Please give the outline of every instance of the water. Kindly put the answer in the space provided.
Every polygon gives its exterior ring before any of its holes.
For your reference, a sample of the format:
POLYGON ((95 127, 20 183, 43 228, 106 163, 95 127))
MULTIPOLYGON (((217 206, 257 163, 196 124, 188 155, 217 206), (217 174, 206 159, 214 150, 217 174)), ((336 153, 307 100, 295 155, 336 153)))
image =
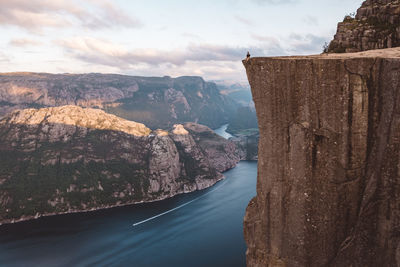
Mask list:
POLYGON ((228 138, 232 137, 234 136, 225 131, 227 130, 226 129, 228 128, 228 124, 226 124, 224 125, 219 128, 214 130, 215 133, 227 139, 230 139, 228 138))
POLYGON ((178 196, 167 200, 87 213, 56 216, 10 225, 0 226, 0 266, 6 266, 196 266, 245 266, 245 248, 242 223, 246 206, 251 198, 255 195, 257 167, 257 162, 240 162, 237 167, 225 173, 226 179, 206 190, 178 196))

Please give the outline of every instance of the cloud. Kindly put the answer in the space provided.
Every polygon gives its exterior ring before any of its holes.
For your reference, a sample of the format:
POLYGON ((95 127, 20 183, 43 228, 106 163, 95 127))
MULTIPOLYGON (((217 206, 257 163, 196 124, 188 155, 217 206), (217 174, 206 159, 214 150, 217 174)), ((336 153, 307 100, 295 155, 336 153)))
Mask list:
POLYGON ((191 33, 185 32, 181 34, 181 36, 189 39, 201 39, 201 37, 199 35, 191 33))
MULTIPOLYGON (((190 44, 186 47, 182 49, 167 50, 153 49, 133 49, 129 50, 122 46, 108 41, 89 37, 78 37, 70 39, 56 41, 55 43, 63 48, 68 55, 83 61, 93 63, 112 66, 118 66, 122 68, 128 68, 133 65, 142 64, 153 65, 170 64, 179 66, 191 61, 203 62, 206 61, 239 61, 244 58, 248 48, 242 47, 235 47, 207 44, 190 44)), ((258 48, 253 48, 253 50, 258 50, 258 48)))
POLYGON ((255 34, 252 34, 251 37, 259 42, 259 47, 263 50, 265 55, 272 56, 276 56, 285 55, 288 53, 287 52, 283 46, 282 42, 278 38, 270 36, 263 36, 255 34))
POLYGON ((35 40, 23 38, 18 38, 20 39, 14 39, 10 40, 9 44, 13 46, 21 47, 32 46, 37 46, 42 45, 42 42, 40 42, 35 40))
POLYGON ((190 61, 183 65, 179 66, 173 65, 167 65, 147 67, 140 67, 134 68, 127 70, 122 71, 123 73, 132 75, 155 76, 162 76, 166 75, 174 77, 181 76, 199 76, 203 77, 207 80, 211 80, 228 79, 237 81, 240 80, 247 80, 245 72, 243 66, 241 62, 218 62, 214 61, 210 62, 198 62, 190 61))
POLYGON ((254 24, 251 20, 238 15, 237 16, 236 14, 235 19, 238 21, 243 24, 247 26, 252 26, 254 24))
POLYGON ((10 60, 4 53, 0 52, 0 63, 5 62, 9 62, 10 60))
POLYGON ((219 45, 207 43, 190 43, 186 47, 167 50, 148 48, 140 48, 132 49, 106 40, 89 37, 78 37, 58 40, 54 43, 63 50, 67 57, 75 59, 86 64, 85 68, 92 70, 104 70, 121 73, 137 75, 168 75, 172 76, 189 75, 198 75, 210 79, 228 79, 245 78, 241 61, 249 50, 252 56, 280 56, 294 54, 306 54, 319 53, 326 37, 309 34, 304 35, 296 34, 280 37, 264 36, 253 34, 252 36, 254 45, 247 47, 241 46, 219 45))
POLYGON ((103 28, 108 28, 116 26, 133 27, 141 27, 142 23, 137 19, 130 16, 121 9, 113 4, 113 2, 108 0, 85 0, 90 3, 96 7, 99 13, 97 16, 93 16, 88 18, 81 18, 84 23, 83 24, 88 27, 92 29, 103 28))
POLYGON ((308 53, 320 53, 322 52, 322 48, 325 42, 331 39, 329 38, 331 37, 324 36, 320 36, 312 34, 301 35, 297 34, 291 34, 288 39, 290 40, 290 46, 289 51, 293 53, 299 53, 303 54, 308 53))
POLYGON ((323 35, 305 34, 304 35, 293 33, 289 35, 281 37, 262 36, 254 34, 250 37, 259 42, 258 46, 262 48, 269 55, 280 55, 303 54, 311 54, 318 53, 322 52, 322 45, 331 38, 327 35, 323 35))
POLYGON ((271 5, 275 5, 290 4, 298 2, 298 0, 251 0, 254 2, 260 5, 264 5, 266 4, 271 5))
MULTIPOLYGON (((194 75, 205 77, 207 79, 245 79, 245 74, 241 60, 245 58, 247 50, 259 56, 265 55, 265 51, 257 47, 241 47, 227 46, 203 43, 196 44, 192 43, 181 49, 162 50, 156 49, 127 49, 126 47, 104 40, 87 37, 74 37, 76 38, 55 41, 55 44, 61 47, 64 51, 67 57, 75 59, 86 64, 85 69, 92 71, 96 71, 107 70, 107 72, 115 72, 134 75, 143 75, 160 76, 167 75, 171 76, 194 75)), ((85 66, 81 62, 80 66, 85 66)))
POLYGON ((110 0, 81 0, 79 3, 78 0, 11 0, 0 0, 0 25, 11 25, 32 31, 40 31, 44 28, 54 28, 70 26, 75 24, 92 29, 108 28, 117 26, 128 27, 137 27, 141 26, 140 21, 127 15, 124 11, 117 7, 110 0))
POLYGON ((304 22, 309 25, 314 26, 318 26, 319 24, 318 18, 314 16, 309 15, 303 18, 303 22, 304 22))

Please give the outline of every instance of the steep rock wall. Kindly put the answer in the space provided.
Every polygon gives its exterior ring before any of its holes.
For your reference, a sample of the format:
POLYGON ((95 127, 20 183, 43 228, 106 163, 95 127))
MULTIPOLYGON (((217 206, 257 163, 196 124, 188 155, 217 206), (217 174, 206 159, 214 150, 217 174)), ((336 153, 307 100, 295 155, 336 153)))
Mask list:
POLYGON ((244 222, 244 231, 247 244, 247 266, 400 266, 400 72, 400 49, 388 49, 360 53, 300 57, 254 58, 244 62, 256 106, 260 132, 257 195, 248 205, 244 222))
POLYGON ((337 31, 328 49, 329 52, 354 52, 395 47, 400 46, 400 0, 366 0, 358 10, 355 17, 346 16, 343 21, 338 24, 337 31))

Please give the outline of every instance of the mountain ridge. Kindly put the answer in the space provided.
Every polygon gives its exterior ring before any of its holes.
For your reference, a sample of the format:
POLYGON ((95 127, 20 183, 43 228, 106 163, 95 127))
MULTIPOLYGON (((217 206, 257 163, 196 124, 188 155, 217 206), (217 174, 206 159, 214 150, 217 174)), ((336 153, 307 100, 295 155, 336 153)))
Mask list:
POLYGON ((174 124, 190 121, 206 125, 212 128, 216 128, 228 122, 238 105, 234 100, 220 93, 215 83, 205 81, 201 76, 185 76, 174 78, 168 76, 160 77, 146 77, 117 74, 100 74, 96 73, 82 74, 59 74, 15 72, 13 73, 1 73, 0 78, 0 117, 16 109, 49 107, 67 105, 75 105, 86 107, 99 108, 105 111, 126 119, 143 123, 153 129, 170 127, 174 124))
POLYGON ((222 172, 235 166, 240 159, 235 144, 217 135, 206 126, 190 123, 173 125, 168 131, 160 129, 153 131, 141 124, 129 121, 107 114, 103 110, 70 106, 62 106, 42 109, 32 109, 15 111, 0 120, 0 223, 8 223, 36 218, 43 216, 86 211, 164 199, 179 194, 207 188, 223 178, 222 172))

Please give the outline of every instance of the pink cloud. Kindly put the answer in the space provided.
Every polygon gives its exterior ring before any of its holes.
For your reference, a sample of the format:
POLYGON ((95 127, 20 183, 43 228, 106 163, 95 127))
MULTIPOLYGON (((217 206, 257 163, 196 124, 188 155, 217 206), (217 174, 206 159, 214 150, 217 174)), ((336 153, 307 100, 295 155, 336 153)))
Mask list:
POLYGON ((18 38, 20 39, 14 39, 10 40, 9 44, 13 46, 21 47, 32 46, 38 46, 42 44, 41 42, 35 40, 23 38, 18 38))
POLYGON ((68 0, 0 0, 0 25, 14 25, 32 31, 40 31, 44 28, 55 27, 65 27, 77 23, 81 26, 87 27, 93 29, 119 26, 126 27, 137 27, 141 26, 140 21, 128 15, 122 10, 116 6, 109 0, 100 0, 96 1, 90 0, 81 0, 80 2, 76 0, 66 1, 68 0))
MULTIPOLYGON (((235 47, 207 44, 190 44, 186 47, 181 49, 166 50, 154 49, 126 49, 125 47, 112 43, 108 41, 89 37, 78 37, 65 40, 59 40, 55 43, 62 47, 67 54, 83 61, 104 65, 117 66, 124 68, 132 65, 139 64, 157 65, 164 64, 182 65, 190 61, 197 61, 201 62, 208 61, 240 61, 245 55, 247 48, 241 47, 235 47)), ((253 47, 253 51, 258 49, 253 47)))

